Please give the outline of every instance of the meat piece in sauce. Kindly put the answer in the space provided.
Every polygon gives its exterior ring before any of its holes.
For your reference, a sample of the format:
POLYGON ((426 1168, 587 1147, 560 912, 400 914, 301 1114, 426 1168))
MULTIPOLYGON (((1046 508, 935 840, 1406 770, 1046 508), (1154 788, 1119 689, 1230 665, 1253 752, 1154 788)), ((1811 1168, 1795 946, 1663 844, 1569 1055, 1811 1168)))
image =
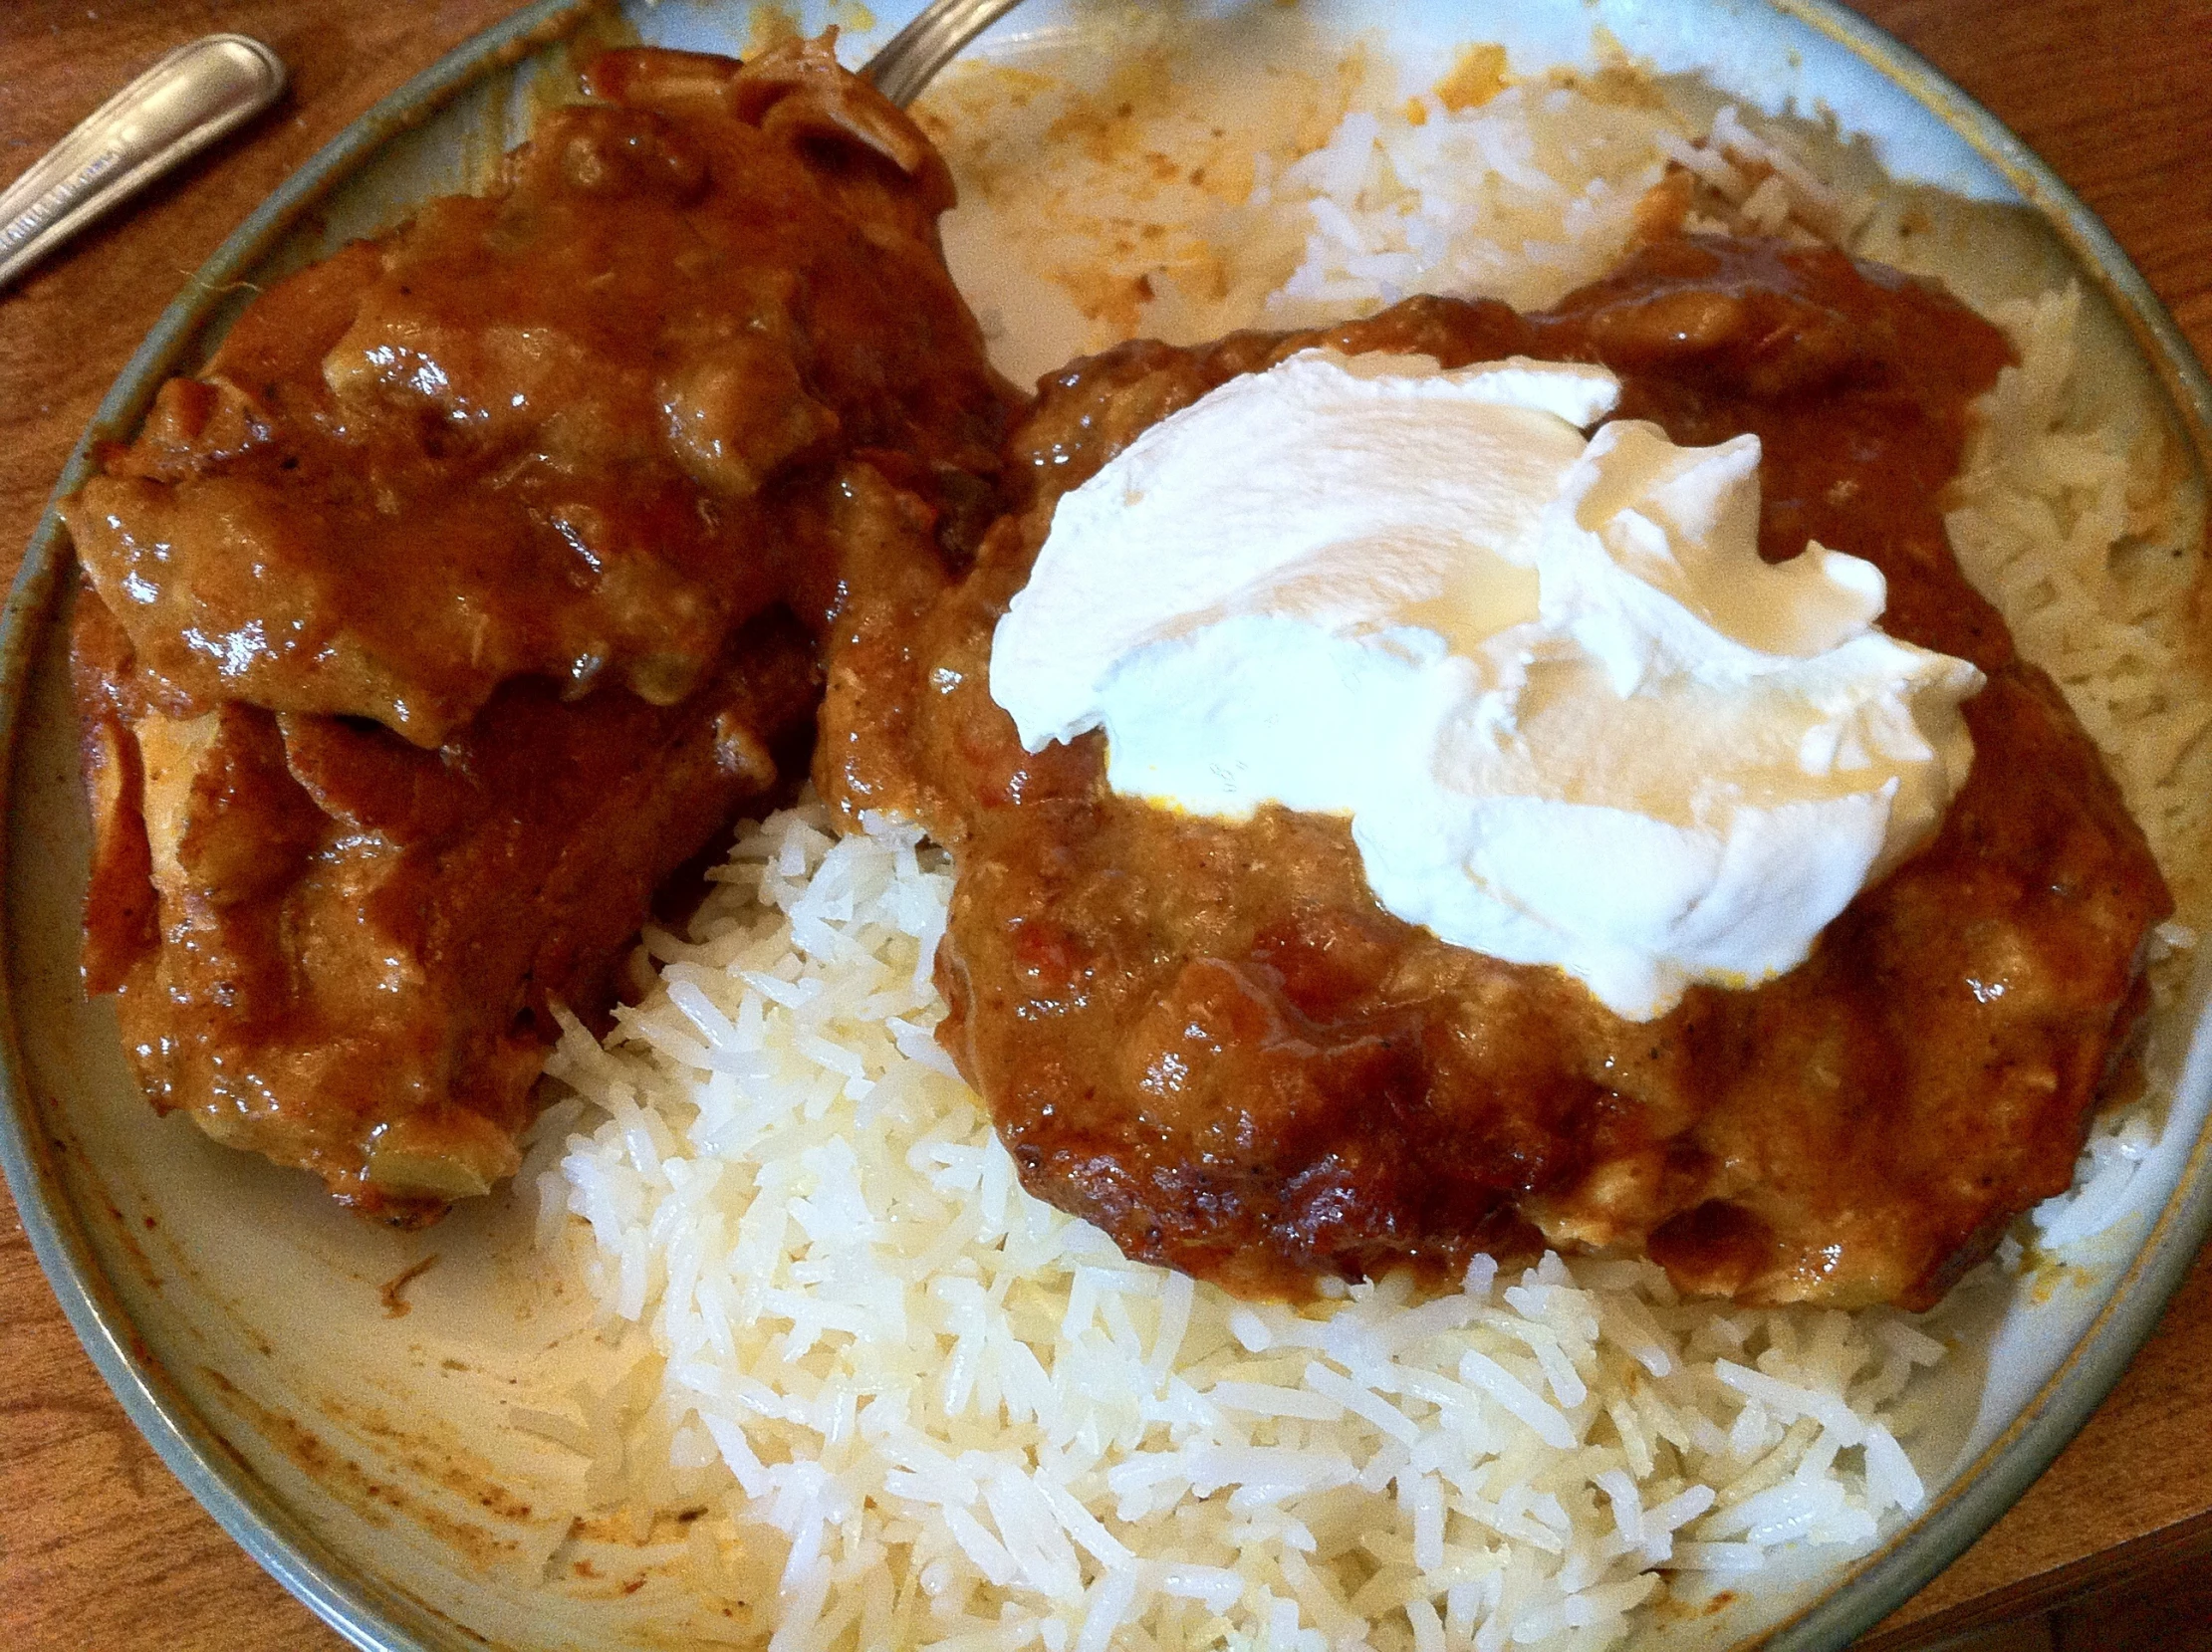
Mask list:
POLYGON ((200 375, 165 384, 141 433, 66 509, 90 587, 78 599, 75 662, 97 831, 86 950, 88 987, 117 993, 126 1048, 155 1105, 186 1110, 215 1137, 318 1172, 340 1196, 396 1221, 419 1221, 509 1173, 560 1004, 599 1018, 655 887, 804 758, 831 616, 853 590, 940 557, 938 521, 989 490, 1011 401, 942 263, 935 220, 952 198, 944 163, 903 115, 836 66, 824 44, 793 44, 750 63, 642 50, 605 54, 587 76, 595 102, 549 113, 489 195, 434 201, 383 241, 357 244, 272 288, 242 316, 200 375))
POLYGON ((2015 658, 2003 621, 1957 572, 1939 515, 1977 397, 2007 359, 2001 336, 1941 293, 1825 250, 1673 237, 1542 316, 1427 298, 1326 333, 1237 336, 1203 349, 1131 344, 1057 376, 1011 439, 1015 501, 967 579, 877 603, 832 674, 816 776, 842 806, 902 809, 955 848, 958 882, 937 969, 952 1011, 939 1036, 983 1093, 1031 1191, 1104 1227, 1125 1251, 1249 1293, 1301 1295, 1321 1276, 1365 1277, 1402 1264, 1454 1272, 1476 1251, 1524 1257, 1542 1246, 1647 1251, 1686 1292, 1758 1302, 1930 1305, 2021 1210, 2066 1187, 2100 1088, 2141 1008, 2140 946, 2170 898, 2096 752, 2044 674, 2015 658), (1107 792, 1101 735, 1028 755, 986 688, 992 631, 1043 543, 1056 501, 1150 425, 1228 379, 1316 346, 1431 354, 1448 366, 1513 354, 1603 362, 1624 378, 1620 416, 1653 419, 1686 446, 1753 432, 1764 442, 1762 554, 1777 562, 1818 541, 1875 562, 1889 580, 1888 630, 1979 664, 1990 683, 1965 709, 1978 756, 1935 840, 1843 913, 1800 969, 1751 991, 1693 988, 1672 1013, 1646 1025, 1615 1018, 1569 976, 1454 949, 1375 904, 1345 822, 1269 808, 1241 826, 1172 813, 1107 792))

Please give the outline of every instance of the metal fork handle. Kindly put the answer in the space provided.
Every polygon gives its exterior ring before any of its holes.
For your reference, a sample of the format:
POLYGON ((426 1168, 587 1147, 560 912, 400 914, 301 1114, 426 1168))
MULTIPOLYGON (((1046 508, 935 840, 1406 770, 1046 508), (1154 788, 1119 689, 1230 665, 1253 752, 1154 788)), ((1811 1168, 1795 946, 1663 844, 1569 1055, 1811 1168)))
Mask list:
POLYGON ((0 195, 0 286, 180 162, 221 138, 281 96, 287 82, 283 64, 270 49, 245 36, 218 33, 174 49, 98 110, 0 195))
POLYGON ((870 59, 861 72, 889 102, 902 108, 909 104, 946 63, 1021 0, 953 0, 926 8, 870 59))

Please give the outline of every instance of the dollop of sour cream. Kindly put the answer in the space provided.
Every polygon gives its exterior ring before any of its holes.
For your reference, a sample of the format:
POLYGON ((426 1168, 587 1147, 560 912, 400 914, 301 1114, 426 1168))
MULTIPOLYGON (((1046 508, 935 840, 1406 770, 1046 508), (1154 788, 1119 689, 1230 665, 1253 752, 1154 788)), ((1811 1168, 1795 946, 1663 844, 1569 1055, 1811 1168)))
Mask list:
POLYGON ((1103 728, 1112 790, 1207 817, 1239 821, 1266 804, 1345 817, 1379 904, 1457 946, 1572 973, 1616 1014, 1642 1021, 1665 1013, 1691 982, 1748 986, 1795 967, 1852 897, 1931 835, 1973 759, 1959 704, 1983 682, 1973 665, 1884 635, 1885 580, 1870 563, 1814 545, 1781 566, 1758 558, 1759 441, 1681 449, 1648 422, 1605 422, 1619 385, 1604 368, 1511 359, 1446 370, 1430 357, 1310 352, 1226 384, 1152 428, 1060 503, 1031 578, 995 630, 989 685, 1030 751, 1103 728))

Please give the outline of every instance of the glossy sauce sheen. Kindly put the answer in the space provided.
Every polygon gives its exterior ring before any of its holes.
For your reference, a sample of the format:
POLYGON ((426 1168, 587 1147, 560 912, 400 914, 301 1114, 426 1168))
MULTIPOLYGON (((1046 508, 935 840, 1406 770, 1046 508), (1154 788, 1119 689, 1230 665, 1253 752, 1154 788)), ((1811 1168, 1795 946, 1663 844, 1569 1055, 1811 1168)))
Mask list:
POLYGON ((2001 335, 1943 294, 1828 251, 1670 237, 1545 316, 1426 298, 1328 333, 1237 336, 1206 349, 1128 345, 1059 375, 1011 439, 1016 501, 966 580, 855 609, 855 638, 833 669, 816 777, 845 808, 901 808, 956 847, 958 883, 938 973, 953 1011, 939 1036, 984 1094, 1030 1190, 1101 1225, 1127 1251, 1248 1293, 1300 1295, 1320 1276, 1361 1277, 1407 1262, 1442 1274, 1480 1250, 1518 1258, 1545 1246, 1648 1251, 1685 1291, 1753 1301, 1931 1304, 2024 1208, 2067 1187, 2089 1116, 2141 1008, 2140 947, 2170 897, 2095 751, 2044 674, 2016 659, 2003 621, 1956 571, 1939 514, 1976 398, 2007 359, 2001 335), (1443 943, 1375 905, 1344 822, 1270 809, 1241 826, 1176 815, 1106 791, 1100 735, 1028 756, 986 688, 991 631, 1042 545, 1056 501, 1151 424, 1229 378, 1315 345, 1431 354, 1448 366, 1512 354, 1604 362, 1625 379, 1619 416, 1653 419, 1686 446, 1754 431, 1765 445, 1762 554, 1781 561, 1815 540, 1875 562, 1889 580, 1888 631, 1979 664, 1990 683, 1965 709, 1977 758, 1936 838, 1832 924, 1806 965, 1753 991, 1696 988, 1661 1021, 1620 1021, 1561 972, 1502 963, 1443 943))
POLYGON ((184 1108, 219 1138, 319 1172, 339 1195, 397 1221, 419 1220, 509 1173, 560 1003, 599 1016, 655 887, 803 756, 820 687, 822 638, 853 588, 912 560, 936 567, 937 540, 991 491, 1010 400, 942 264, 934 223, 952 197, 943 163, 916 128, 815 43, 780 47, 750 63, 639 50, 606 54, 587 77, 594 103, 549 113, 490 195, 431 201, 389 238, 356 245, 274 287, 245 313, 201 374, 164 385, 143 429, 67 508, 90 588, 78 605, 76 664, 96 826, 86 962, 89 987, 118 991, 125 1044, 155 1104, 184 1108))

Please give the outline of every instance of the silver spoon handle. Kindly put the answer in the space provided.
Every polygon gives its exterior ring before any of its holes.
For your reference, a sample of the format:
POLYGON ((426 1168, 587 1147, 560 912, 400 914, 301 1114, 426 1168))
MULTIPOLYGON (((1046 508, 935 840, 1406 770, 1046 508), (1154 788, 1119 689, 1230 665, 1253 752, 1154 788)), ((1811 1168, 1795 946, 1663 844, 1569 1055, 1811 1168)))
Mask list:
POLYGON ((287 85, 284 67, 272 50, 244 36, 218 33, 174 49, 98 110, 0 195, 0 286, 176 164, 205 148, 275 101, 287 85))
POLYGON ((889 102, 904 108, 938 71, 978 35, 1021 0, 942 0, 926 9, 879 50, 860 71, 889 102))

